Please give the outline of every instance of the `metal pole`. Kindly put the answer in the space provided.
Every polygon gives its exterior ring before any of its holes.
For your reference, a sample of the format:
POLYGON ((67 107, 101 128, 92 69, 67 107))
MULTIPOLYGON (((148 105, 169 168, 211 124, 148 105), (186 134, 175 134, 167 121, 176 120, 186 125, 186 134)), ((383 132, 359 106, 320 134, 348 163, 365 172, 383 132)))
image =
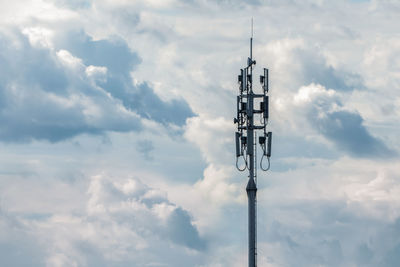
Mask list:
POLYGON ((249 226, 248 224, 249 238, 249 248, 248 257, 249 267, 256 267, 257 254, 256 247, 256 194, 257 190, 256 185, 253 178, 250 178, 246 188, 247 193, 248 197, 248 220, 249 226))
MULTIPOLYGON (((250 88, 248 98, 248 111, 247 109, 248 121, 247 133, 248 143, 248 151, 250 164, 249 169, 249 180, 246 189, 247 194, 248 198, 248 231, 249 251, 248 253, 249 267, 256 267, 256 195, 257 189, 256 184, 254 179, 255 175, 254 170, 254 157, 255 159, 254 150, 254 128, 253 130, 254 122, 253 112, 254 110, 254 97, 252 87, 252 64, 250 67, 250 88)), ((250 40, 250 59, 252 62, 252 37, 250 40)))
MULTIPOLYGON (((256 248, 256 195, 257 189, 256 184, 254 178, 254 141, 253 130, 251 126, 253 125, 252 118, 250 120, 250 129, 247 130, 249 155, 250 166, 249 167, 249 178, 248 183, 246 188, 248 199, 248 234, 249 248, 248 255, 249 267, 256 267, 256 253, 257 255, 256 248)), ((250 103, 254 101, 250 95, 249 99, 250 103)))

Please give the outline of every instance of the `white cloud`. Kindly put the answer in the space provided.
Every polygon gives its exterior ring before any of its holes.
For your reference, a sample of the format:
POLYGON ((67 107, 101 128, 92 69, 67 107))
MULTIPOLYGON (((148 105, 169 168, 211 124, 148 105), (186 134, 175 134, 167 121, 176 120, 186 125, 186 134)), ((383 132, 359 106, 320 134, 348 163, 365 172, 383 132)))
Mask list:
MULTIPOLYGON (((104 175, 99 175, 91 177, 88 189, 88 198, 86 203, 81 203, 84 207, 87 203, 86 210, 73 215, 64 213, 60 210, 47 217, 41 218, 21 218, 15 217, 14 220, 20 224, 19 229, 25 235, 34 234, 44 259, 49 266, 91 266, 101 259, 102 264, 115 264, 119 262, 125 262, 140 266, 147 261, 161 261, 169 253, 182 256, 175 259, 178 265, 181 260, 193 260, 200 251, 204 249, 204 241, 199 236, 195 227, 191 224, 190 217, 186 211, 172 203, 161 194, 155 193, 156 189, 152 189, 143 184, 137 179, 125 179, 109 178, 104 175), (120 191, 132 186, 134 184, 143 189, 136 190, 120 191), (185 247, 193 251, 192 255, 185 256, 185 247), (161 251, 160 255, 154 257, 153 251, 161 251), (177 231, 181 231, 185 234, 180 236, 177 231)), ((46 186, 50 190, 54 190, 55 183, 46 186)), ((2 213, 0 218, 3 223, 6 214, 2 213)), ((1 243, 7 241, 2 235, 1 243)), ((3 225, 2 230, 7 229, 8 225, 3 225)), ((10 262, 16 261, 11 256, 10 262)))
POLYGON ((81 59, 74 56, 68 51, 66 50, 61 50, 56 53, 56 54, 62 63, 72 68, 78 69, 82 69, 84 67, 81 59))
POLYGON ((335 91, 330 89, 331 90, 326 90, 323 86, 316 84, 312 84, 308 86, 304 86, 300 88, 296 95, 294 95, 294 103, 297 104, 310 104, 314 98, 324 96, 328 97, 332 97, 335 93, 335 91))
POLYGON ((7 257, 0 257, 10 266, 23 263, 14 252, 22 251, 32 259, 31 265, 66 266, 164 266, 242 266, 246 264, 247 228, 245 184, 247 174, 234 171, 233 121, 237 89, 236 76, 248 57, 249 13, 255 22, 254 54, 257 61, 256 75, 265 66, 270 68, 271 129, 274 134, 271 172, 259 175, 258 207, 259 266, 397 266, 399 208, 398 157, 383 157, 400 148, 398 136, 400 107, 398 87, 398 42, 396 38, 399 6, 396 2, 301 1, 121 1, 67 2, 14 2, 0 4, 1 58, 8 64, 0 64, 0 119, 7 128, 0 128, 0 136, 29 143, 0 144, 6 156, 0 158, 0 188, 2 213, 0 219, 0 245, 7 257), (151 156, 136 147, 144 140, 150 140, 151 156), (199 116, 189 118, 185 104, 199 116), (52 139, 55 130, 68 135, 52 139), (70 133, 59 126, 78 130, 70 133), (51 144, 36 139, 60 142, 51 144), (48 127, 34 128, 39 123, 48 127))
POLYGON ((87 66, 85 70, 86 75, 90 78, 92 78, 95 80, 105 82, 106 80, 107 68, 102 66, 97 66, 89 65, 91 66, 87 66))
POLYGON ((185 134, 185 138, 194 143, 200 148, 206 161, 210 163, 217 162, 221 162, 226 163, 231 161, 231 146, 234 127, 232 121, 229 121, 222 117, 217 118, 197 117, 188 119, 185 134))
POLYGON ((36 27, 30 27, 22 30, 22 33, 28 36, 30 42, 32 46, 39 47, 49 48, 53 48, 52 40, 51 40, 53 36, 54 35, 52 31, 46 28, 36 27))

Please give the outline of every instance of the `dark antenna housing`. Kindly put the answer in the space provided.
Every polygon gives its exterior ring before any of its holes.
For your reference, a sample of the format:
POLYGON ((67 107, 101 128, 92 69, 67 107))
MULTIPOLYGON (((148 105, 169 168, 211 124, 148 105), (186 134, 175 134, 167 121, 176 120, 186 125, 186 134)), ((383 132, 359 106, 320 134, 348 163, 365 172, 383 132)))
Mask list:
POLYGON ((257 134, 255 131, 259 130, 263 132, 259 136, 258 141, 263 152, 260 162, 260 168, 264 171, 269 170, 270 164, 272 137, 272 132, 266 132, 269 118, 269 96, 267 95, 269 91, 269 86, 268 82, 269 78, 268 69, 264 68, 263 75, 260 76, 260 81, 262 88, 262 94, 253 93, 253 67, 256 63, 252 56, 253 32, 253 18, 251 22, 250 56, 247 61, 247 66, 240 70, 240 74, 238 75, 239 91, 237 98, 237 116, 234 120, 234 123, 237 124, 237 130, 235 134, 236 154, 236 166, 240 171, 249 170, 249 180, 246 188, 248 199, 248 222, 249 240, 248 267, 256 267, 257 263, 257 242, 256 205, 257 179, 256 156, 257 134), (254 109, 254 99, 260 99, 260 109, 254 109), (243 157, 245 165, 241 168, 237 165, 240 157, 243 157), (268 164, 265 169, 262 164, 265 157, 268 164), (256 116, 259 120, 255 120, 256 116))

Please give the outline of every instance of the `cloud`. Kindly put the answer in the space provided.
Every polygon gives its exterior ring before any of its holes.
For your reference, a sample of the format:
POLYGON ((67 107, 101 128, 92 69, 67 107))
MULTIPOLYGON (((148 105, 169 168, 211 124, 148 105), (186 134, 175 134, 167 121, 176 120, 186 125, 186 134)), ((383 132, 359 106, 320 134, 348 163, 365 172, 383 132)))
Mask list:
POLYGON ((193 226, 190 222, 190 217, 187 212, 180 208, 176 208, 173 212, 168 219, 167 223, 169 228, 168 233, 173 241, 179 244, 181 244, 193 249, 200 250, 204 250, 206 245, 204 241, 199 238, 197 229, 193 227, 193 226))
POLYGON ((399 148, 398 129, 399 106, 398 73, 397 4, 374 1, 354 4, 348 1, 192 1, 79 1, 38 1, 11 2, 1 7, 0 70, 0 146, 5 156, 0 158, 0 202, 4 208, 0 220, 0 233, 1 259, 11 265, 26 264, 19 251, 33 259, 30 265, 45 266, 245 266, 247 262, 247 207, 245 188, 247 176, 234 170, 234 118, 237 87, 235 76, 247 59, 250 24, 249 13, 254 17, 254 55, 257 61, 256 76, 264 66, 270 68, 270 130, 274 133, 271 172, 258 172, 258 257, 260 266, 397 266, 399 217, 398 157, 382 157, 399 148), (72 138, 72 142, 58 142, 72 138))
MULTIPOLYGON (((260 264, 266 264, 268 260, 279 266, 321 266, 350 266, 358 264, 364 266, 395 266, 398 261, 397 253, 398 247, 398 239, 392 239, 392 235, 398 234, 398 221, 392 222, 384 222, 354 215, 352 208, 342 202, 322 202, 320 206, 310 202, 287 205, 279 208, 289 211, 296 217, 296 225, 290 223, 287 218, 283 221, 277 220, 259 225, 259 232, 266 232, 266 239, 261 239, 258 251, 262 255, 266 255, 270 258, 261 257, 260 264), (368 231, 372 228, 377 229, 387 229, 382 231, 368 231), (293 209, 300 209, 300 212, 293 213, 293 209), (287 258, 283 255, 292 255, 287 258), (381 247, 382 242, 386 244, 381 247), (306 204, 302 208, 301 204, 306 204)), ((283 215, 273 214, 275 218, 283 215)), ((269 209, 271 217, 271 209, 269 209)))
MULTIPOLYGON (((331 89, 327 89, 323 86, 318 84, 311 84, 306 86, 302 86, 293 97, 291 101, 278 99, 276 103, 278 109, 288 109, 289 119, 293 128, 300 133, 306 136, 313 136, 317 133, 334 144, 334 146, 329 146, 320 138, 308 138, 307 142, 312 142, 317 144, 310 144, 311 147, 318 147, 318 144, 325 144, 325 152, 329 149, 333 150, 337 149, 356 157, 386 158, 395 156, 397 152, 388 148, 382 140, 373 136, 364 125, 364 120, 357 111, 348 110, 344 104, 345 94, 331 89)), ((311 157, 320 154, 316 149, 311 157)))
POLYGON ((109 131, 138 131, 142 129, 141 118, 154 120, 165 125, 174 124, 181 126, 185 124, 186 118, 194 115, 185 101, 174 99, 168 102, 162 101, 146 83, 134 86, 129 73, 135 65, 140 62, 137 56, 131 52, 124 42, 120 41, 111 42, 106 40, 92 41, 87 35, 81 34, 69 36, 68 40, 72 43, 64 49, 54 50, 47 47, 34 46, 22 35, 16 32, 12 41, 6 36, 2 34, 0 43, 1 49, 0 56, 4 62, 0 76, 1 104, 0 122, 4 126, 0 127, 0 140, 7 142, 25 142, 35 139, 55 142, 67 139, 83 133, 99 135, 109 131))
POLYGON ((375 164, 375 160, 360 160, 348 158, 343 158, 336 161, 328 161, 324 163, 312 166, 305 165, 298 171, 291 171, 284 173, 271 173, 268 180, 260 183, 258 194, 258 217, 259 225, 258 229, 260 245, 258 251, 260 255, 265 255, 259 264, 267 264, 268 260, 278 266, 316 266, 320 265, 329 266, 349 266, 360 263, 364 266, 384 266, 384 262, 391 257, 390 251, 395 251, 399 241, 398 237, 392 238, 399 230, 399 214, 396 207, 400 204, 397 194, 399 187, 396 183, 396 161, 381 165, 375 164))
MULTIPOLYGON (((126 106, 134 110, 143 117, 159 122, 167 126, 170 123, 175 124, 181 126, 185 125, 187 118, 194 117, 194 114, 191 110, 187 102, 182 99, 175 99, 165 102, 160 99, 149 86, 146 82, 137 86, 137 91, 134 93, 128 93, 124 96, 123 101, 126 106)), ((121 98, 123 97, 121 94, 121 98)))
POLYGON ((272 77, 282 77, 274 83, 273 89, 278 90, 292 91, 303 85, 314 83, 319 84, 327 88, 347 92, 357 90, 364 90, 365 86, 362 76, 358 73, 353 71, 349 71, 346 66, 342 66, 327 52, 321 49, 317 43, 310 43, 307 39, 301 38, 283 38, 268 43, 262 48, 261 59, 268 58, 270 68, 272 77))
POLYGON ((152 157, 151 153, 154 149, 154 147, 153 143, 149 140, 142 140, 137 142, 137 151, 143 154, 144 158, 148 160, 153 160, 153 155, 152 157))
POLYGON ((65 8, 74 9, 86 9, 90 7, 91 7, 92 4, 91 1, 87 0, 55 0, 54 2, 56 5, 57 6, 65 8))
POLYGON ((293 61, 299 61, 304 65, 301 67, 302 73, 302 79, 304 84, 315 83, 320 84, 327 88, 334 89, 338 91, 349 91, 357 89, 363 89, 364 87, 363 81, 360 75, 355 73, 347 72, 343 70, 332 67, 323 56, 312 51, 304 49, 298 49, 296 54, 297 54, 293 61))
POLYGON ((206 161, 210 163, 214 162, 225 163, 231 162, 232 149, 232 139, 234 128, 233 122, 227 120, 222 117, 215 118, 205 117, 195 117, 189 119, 186 127, 185 138, 194 143, 199 147, 206 161), (214 137, 218 135, 218 139, 214 137))
POLYGON ((89 187, 88 192, 90 196, 88 203, 88 211, 90 215, 99 216, 112 217, 116 220, 125 223, 125 218, 132 216, 131 220, 132 226, 138 223, 142 227, 148 228, 149 231, 153 232, 178 244, 197 250, 203 250, 205 247, 205 241, 200 238, 197 230, 191 221, 191 218, 187 211, 169 202, 164 193, 156 189, 149 188, 139 180, 130 179, 125 181, 113 182, 107 178, 99 177, 93 177, 92 181, 89 187), (147 222, 142 220, 148 220, 147 222))
POLYGON ((82 59, 85 65, 104 66, 115 76, 127 76, 141 61, 138 55, 130 50, 125 41, 116 37, 108 39, 94 40, 83 31, 77 32, 73 31, 71 32, 62 33, 62 35, 55 38, 55 46, 59 49, 65 49, 75 56, 82 59))
POLYGON ((139 116, 123 108, 118 102, 92 87, 83 75, 79 73, 79 69, 75 71, 76 67, 84 67, 77 58, 73 57, 68 51, 60 50, 57 54, 61 61, 58 61, 56 55, 49 49, 32 47, 23 36, 16 34, 19 47, 14 46, 9 40, 2 36, 2 45, 1 54, 7 66, 7 71, 2 73, 0 80, 3 99, 1 109, 0 120, 3 125, 0 130, 0 140, 10 142, 30 141, 32 139, 46 140, 54 142, 69 138, 82 133, 101 134, 105 131, 119 131, 140 130, 141 126, 139 116), (62 67, 62 61, 69 65, 72 69, 62 67))
POLYGON ((399 257, 400 251, 400 243, 390 250, 386 256, 386 257, 382 263, 383 265, 381 266, 389 267, 393 267, 397 266, 400 261, 400 255, 399 257))
POLYGON ((9 266, 41 266, 44 264, 43 259, 44 254, 34 236, 24 224, 18 219, 8 214, 0 208, 0 255, 2 259, 2 264, 9 266))
POLYGON ((325 117, 319 118, 316 115, 314 118, 316 126, 323 135, 334 142, 338 147, 347 151, 356 156, 377 158, 378 157, 386 158, 395 155, 394 151, 390 150, 382 141, 372 136, 363 125, 363 119, 359 114, 346 111, 334 111, 336 112, 327 113, 325 117))
POLYGON ((195 116, 186 102, 182 99, 173 99, 167 102, 162 100, 155 94, 153 89, 146 83, 136 84, 132 84, 132 79, 130 74, 137 66, 141 61, 137 55, 131 51, 126 42, 120 39, 115 37, 110 40, 94 40, 82 32, 72 32, 59 39, 58 47, 66 49, 83 60, 85 65, 102 66, 107 68, 107 77, 104 82, 99 82, 98 85, 108 92, 115 98, 121 100, 125 107, 134 111, 142 117, 156 121, 165 124, 172 123, 181 126, 185 124, 186 118, 195 116))
POLYGON ((199 259, 197 255, 205 251, 207 242, 199 234, 188 211, 170 202, 164 192, 147 186, 138 179, 117 179, 102 175, 92 177, 87 192, 88 196, 87 203, 82 203, 86 208, 85 213, 70 214, 56 213, 45 217, 35 216, 18 216, 14 213, 0 212, 0 223, 2 231, 6 231, 0 237, 0 245, 4 254, 3 261, 13 266, 43 266, 45 261, 48 266, 142 266, 146 263, 157 262, 169 265, 191 265, 196 263, 199 259), (18 251, 23 251, 32 256, 29 261, 19 255, 18 251), (187 250, 191 251, 192 256, 185 255, 187 250), (24 240, 24 246, 16 246, 24 240))
POLYGON ((295 97, 295 100, 306 103, 308 111, 307 112, 308 119, 312 126, 316 128, 322 135, 335 143, 337 147, 344 150, 355 156, 368 157, 390 157, 395 155, 394 151, 390 150, 382 141, 372 136, 368 131, 363 124, 363 120, 359 113, 343 110, 341 101, 333 90, 326 90, 323 86, 312 84, 308 86, 300 88, 298 93, 295 97))

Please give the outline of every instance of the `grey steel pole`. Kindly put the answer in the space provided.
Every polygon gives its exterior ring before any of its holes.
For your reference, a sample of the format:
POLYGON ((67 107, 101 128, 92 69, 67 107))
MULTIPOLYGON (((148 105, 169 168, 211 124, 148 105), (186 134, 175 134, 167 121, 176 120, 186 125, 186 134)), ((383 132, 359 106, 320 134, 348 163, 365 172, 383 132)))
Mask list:
MULTIPOLYGON (((254 179, 255 175, 254 170, 254 157, 255 159, 254 150, 254 119, 253 115, 254 107, 254 99, 252 87, 252 64, 250 67, 250 78, 251 76, 250 85, 248 99, 248 111, 247 109, 248 121, 247 133, 248 143, 248 151, 250 164, 249 169, 249 180, 246 189, 247 194, 248 198, 248 231, 249 251, 248 253, 249 267, 256 267, 256 214, 256 195, 257 189, 256 184, 254 179)), ((250 40, 250 59, 252 62, 252 37, 250 40)))
POLYGON ((247 193, 248 197, 248 217, 249 245, 249 250, 248 255, 249 267, 256 267, 257 254, 256 247, 256 194, 257 190, 256 185, 253 178, 250 178, 246 188, 247 193))
MULTIPOLYGON (((248 149, 250 165, 249 168, 249 178, 248 183, 246 188, 248 199, 248 234, 249 248, 248 255, 249 267, 256 267, 256 214, 256 195, 257 189, 256 184, 254 178, 254 131, 252 127, 253 125, 253 117, 249 117, 249 129, 247 130, 248 142, 248 149)), ((252 92, 249 97, 249 105, 251 109, 253 102, 252 92)))

